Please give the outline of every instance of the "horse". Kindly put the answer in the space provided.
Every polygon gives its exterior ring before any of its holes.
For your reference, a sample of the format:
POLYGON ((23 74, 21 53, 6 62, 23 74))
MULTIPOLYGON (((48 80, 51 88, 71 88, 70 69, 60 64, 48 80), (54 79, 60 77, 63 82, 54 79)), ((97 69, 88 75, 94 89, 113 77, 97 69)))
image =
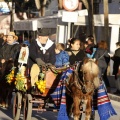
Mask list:
POLYGON ((85 120, 90 120, 91 113, 92 109, 92 100, 93 94, 95 89, 99 87, 99 77, 98 79, 99 70, 98 65, 93 61, 95 60, 89 59, 85 59, 82 65, 77 65, 69 79, 66 80, 66 97, 67 111, 68 115, 72 115, 70 114, 73 113, 74 120, 79 120, 80 118, 80 107, 82 102, 84 102, 86 106, 85 115, 85 120), (80 70, 79 68, 80 66, 80 70))

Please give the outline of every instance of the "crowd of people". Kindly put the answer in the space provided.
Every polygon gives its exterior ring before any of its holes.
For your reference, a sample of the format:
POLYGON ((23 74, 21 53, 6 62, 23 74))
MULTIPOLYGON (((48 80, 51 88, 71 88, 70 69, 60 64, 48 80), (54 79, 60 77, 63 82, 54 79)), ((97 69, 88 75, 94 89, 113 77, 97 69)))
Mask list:
MULTIPOLYGON (((89 36, 84 43, 79 39, 75 38, 71 38, 69 41, 69 45, 66 49, 66 45, 62 44, 64 43, 59 43, 55 44, 52 40, 49 39, 50 32, 49 29, 45 28, 39 30, 37 39, 32 41, 32 43, 29 43, 29 41, 25 41, 21 44, 17 41, 18 39, 14 32, 10 32, 6 35, 2 34, 0 34, 0 68, 1 72, 0 74, 1 76, 4 72, 6 68, 6 64, 4 64, 9 62, 7 61, 12 61, 17 68, 18 62, 18 57, 20 52, 21 46, 26 45, 29 47, 29 54, 28 65, 30 69, 34 63, 38 64, 39 66, 42 65, 53 65, 57 67, 57 68, 60 67, 72 65, 76 62, 78 61, 82 61, 86 58, 90 58, 96 60, 98 63, 99 68, 100 72, 99 71, 99 76, 105 83, 106 87, 109 93, 110 88, 110 84, 108 79, 107 76, 107 69, 111 58, 114 62, 113 69, 113 75, 115 75, 115 79, 117 79, 117 75, 119 70, 120 60, 120 42, 117 42, 116 45, 117 49, 116 47, 115 54, 113 55, 109 54, 108 45, 107 47, 107 42, 103 40, 99 41, 95 46, 94 41, 94 40, 93 36, 89 36)), ((118 91, 117 89, 116 94, 120 93, 119 89, 118 91)), ((3 75, 4 77, 6 76, 4 75, 3 75)))

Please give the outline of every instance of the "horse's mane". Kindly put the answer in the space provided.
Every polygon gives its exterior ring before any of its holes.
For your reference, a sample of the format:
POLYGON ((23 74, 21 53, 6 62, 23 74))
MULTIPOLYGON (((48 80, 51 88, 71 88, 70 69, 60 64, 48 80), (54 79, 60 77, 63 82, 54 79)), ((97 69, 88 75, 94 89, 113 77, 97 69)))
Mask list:
POLYGON ((83 64, 82 70, 85 72, 92 72, 90 73, 96 77, 97 75, 98 77, 99 71, 99 67, 98 66, 93 59, 86 59, 83 64))
POLYGON ((93 59, 85 59, 83 63, 82 70, 86 73, 91 73, 89 75, 95 76, 94 77, 93 81, 95 88, 98 88, 100 83, 100 80, 98 75, 99 73, 99 67, 98 66, 93 59))

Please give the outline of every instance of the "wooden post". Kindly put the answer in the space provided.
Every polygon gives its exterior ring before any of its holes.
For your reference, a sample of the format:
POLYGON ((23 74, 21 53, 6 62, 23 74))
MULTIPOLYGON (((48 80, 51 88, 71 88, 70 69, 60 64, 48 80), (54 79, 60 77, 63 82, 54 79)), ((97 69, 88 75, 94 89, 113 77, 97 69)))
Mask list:
POLYGON ((104 0, 104 38, 107 42, 109 46, 109 21, 108 16, 109 12, 108 7, 108 0, 104 0))
POLYGON ((13 31, 13 26, 14 18, 15 8, 15 4, 14 0, 12 0, 12 7, 10 11, 10 31, 13 31))
POLYGON ((94 39, 94 43, 96 43, 95 31, 94 24, 94 20, 93 7, 93 0, 88 0, 89 9, 88 10, 88 15, 89 29, 89 35, 93 35, 94 39))

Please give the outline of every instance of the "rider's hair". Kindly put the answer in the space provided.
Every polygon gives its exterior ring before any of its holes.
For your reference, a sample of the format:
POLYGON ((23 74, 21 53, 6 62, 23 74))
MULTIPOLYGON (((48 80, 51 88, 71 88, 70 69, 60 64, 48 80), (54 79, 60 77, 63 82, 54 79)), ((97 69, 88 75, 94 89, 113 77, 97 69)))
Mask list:
POLYGON ((80 40, 76 38, 72 38, 70 41, 70 47, 71 49, 71 44, 73 44, 77 41, 80 41, 80 47, 81 45, 81 40, 80 40))
POLYGON ((56 49, 60 50, 61 51, 65 50, 65 45, 62 43, 57 43, 56 45, 56 49))

